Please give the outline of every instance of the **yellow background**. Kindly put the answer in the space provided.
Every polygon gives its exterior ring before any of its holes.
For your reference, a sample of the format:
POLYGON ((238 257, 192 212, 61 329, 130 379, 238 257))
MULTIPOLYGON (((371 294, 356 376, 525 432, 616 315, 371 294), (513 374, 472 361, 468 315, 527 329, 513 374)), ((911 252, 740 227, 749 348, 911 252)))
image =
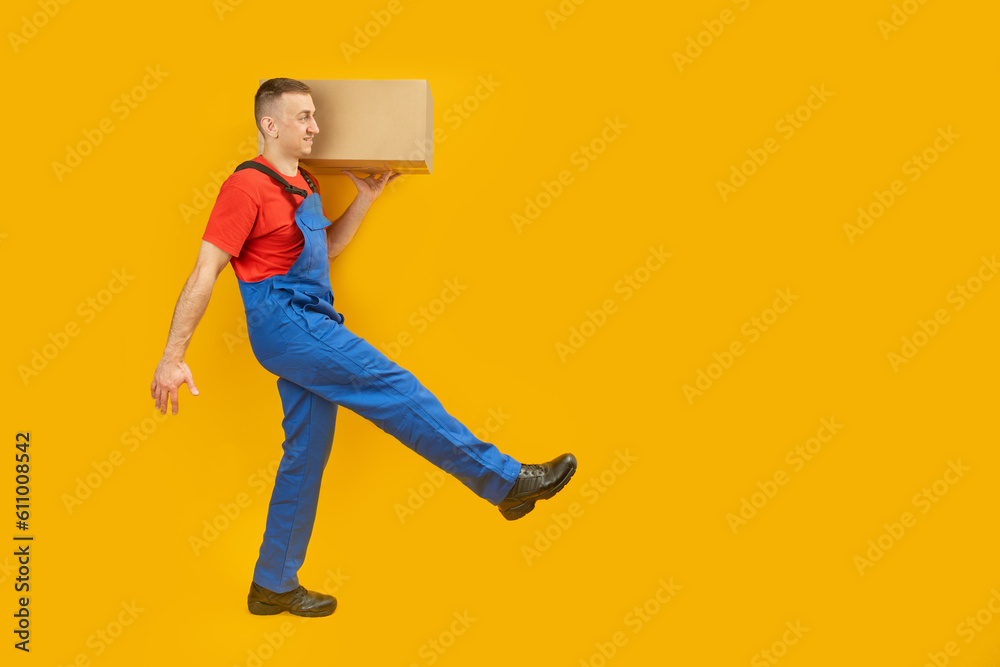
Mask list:
MULTIPOLYGON (((997 252, 997 7, 978 1, 909 3, 849 2, 572 3, 553 1, 508 4, 402 1, 384 27, 388 3, 303 4, 189 2, 154 4, 69 1, 48 19, 37 1, 5 2, 6 150, 0 256, 5 271, 3 417, 4 557, 0 559, 3 664, 192 665, 455 665, 754 665, 758 664, 807 665, 925 665, 932 658, 963 667, 1000 665, 1000 619, 987 606, 1000 581, 997 565, 997 314, 1000 280, 986 280, 961 309, 953 297, 997 252), (572 450, 581 464, 569 487, 514 524, 450 477, 431 491, 435 468, 365 420, 342 409, 301 582, 339 597, 332 618, 252 617, 245 603, 272 487, 259 474, 280 457, 281 409, 274 378, 259 366, 241 333, 244 318, 233 270, 223 272, 187 355, 201 396, 182 391, 180 415, 155 422, 148 390, 178 294, 191 269, 214 196, 186 221, 181 213, 229 167, 256 155, 251 106, 258 78, 428 78, 445 139, 434 146, 434 175, 402 177, 376 202, 349 249, 332 265, 333 292, 350 328, 383 350, 403 331, 414 341, 395 356, 472 429, 491 429, 490 409, 507 415, 489 438, 520 461, 540 462, 572 450), (17 431, 32 432, 31 654, 13 650, 13 449, 17 431), (907 189, 852 243, 844 229, 898 178, 907 189), (53 166, 104 119, 115 128, 61 181, 53 166), (771 137, 779 148, 724 201, 717 186, 771 137), (574 180, 520 233, 512 220, 565 169, 574 180), (660 246, 672 256, 628 299, 614 287, 660 246), (422 332, 410 318, 456 279, 468 287, 422 332), (610 298, 616 311, 564 360, 556 348, 610 298), (737 340, 745 350, 692 402, 682 392, 737 340), (894 368, 889 358, 942 308, 948 318, 907 363, 894 368), (843 425, 799 471, 785 455, 818 434, 823 418, 843 425), (940 127, 959 135, 914 182, 906 162, 932 148, 940 127), (743 324, 767 314, 780 289, 799 297, 753 342, 743 324), (18 372, 73 322, 80 328, 35 376, 18 372), (123 119, 114 101, 141 85, 149 67, 165 75, 123 119), (626 126, 582 171, 579 148, 597 142, 608 118, 626 126), (65 497, 108 464, 113 472, 70 509, 65 497), (735 534, 729 523, 745 498, 762 505, 735 534), (196 554, 191 542, 213 520, 225 527, 196 554), (775 125, 796 111, 809 118, 789 137, 775 125), (916 521, 897 539, 883 535, 907 511, 916 521), (880 538, 890 547, 866 568, 857 564, 880 538), (366 26, 376 35, 357 53, 343 54, 366 26), (108 302, 88 320, 79 304, 102 297, 108 302), (831 96, 805 112, 814 85, 831 96), (410 516, 397 511, 422 493, 428 497, 410 516), (481 76, 500 85, 476 99, 481 76), (948 483, 949 460, 969 469, 948 483), (697 55, 679 69, 675 52, 697 55), (936 501, 914 501, 928 487, 936 501), (666 603, 663 585, 680 586, 666 603)), ((337 216, 355 194, 347 177, 320 177, 327 214, 337 216)))

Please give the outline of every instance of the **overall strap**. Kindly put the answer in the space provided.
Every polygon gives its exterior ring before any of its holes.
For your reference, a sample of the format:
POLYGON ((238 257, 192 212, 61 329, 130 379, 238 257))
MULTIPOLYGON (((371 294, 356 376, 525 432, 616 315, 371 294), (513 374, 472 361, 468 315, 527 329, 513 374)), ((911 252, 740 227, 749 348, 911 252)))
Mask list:
MULTIPOLYGON (((253 160, 242 162, 234 171, 239 171, 243 169, 250 168, 257 170, 270 176, 276 180, 284 186, 285 191, 304 197, 308 196, 309 192, 290 184, 278 173, 267 166, 253 160)), ((316 187, 309 175, 305 171, 300 168, 300 171, 315 194, 316 187)))
POLYGON ((313 191, 314 192, 318 191, 311 176, 306 170, 299 166, 299 170, 305 180, 313 191))

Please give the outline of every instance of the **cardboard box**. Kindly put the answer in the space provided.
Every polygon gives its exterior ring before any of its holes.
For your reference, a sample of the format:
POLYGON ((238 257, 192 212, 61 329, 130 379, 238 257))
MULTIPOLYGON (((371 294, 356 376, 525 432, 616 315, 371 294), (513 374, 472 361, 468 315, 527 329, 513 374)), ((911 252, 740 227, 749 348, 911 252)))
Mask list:
MULTIPOLYGON (((433 129, 433 101, 428 80, 301 80, 310 87, 316 111, 316 121, 320 131, 315 138, 311 155, 299 161, 313 174, 340 174, 342 169, 384 173, 390 170, 405 174, 430 174, 432 169, 433 129)), ((258 130, 259 152, 263 151, 264 137, 258 130)))

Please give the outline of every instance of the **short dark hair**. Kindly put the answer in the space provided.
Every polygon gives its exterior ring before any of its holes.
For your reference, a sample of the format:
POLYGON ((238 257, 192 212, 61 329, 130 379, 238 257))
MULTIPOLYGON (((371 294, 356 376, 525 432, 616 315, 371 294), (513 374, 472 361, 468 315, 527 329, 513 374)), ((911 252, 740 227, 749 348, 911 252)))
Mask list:
POLYGON ((287 92, 311 94, 311 89, 303 82, 288 78, 272 78, 261 83, 255 96, 254 106, 256 126, 258 130, 262 132, 261 122, 264 116, 273 116, 282 95, 287 92))

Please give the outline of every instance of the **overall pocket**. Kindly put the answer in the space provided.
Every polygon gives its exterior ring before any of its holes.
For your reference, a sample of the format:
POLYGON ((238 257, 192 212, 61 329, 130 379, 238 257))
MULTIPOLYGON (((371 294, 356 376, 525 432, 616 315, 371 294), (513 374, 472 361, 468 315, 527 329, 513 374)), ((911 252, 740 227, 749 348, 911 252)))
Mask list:
POLYGON ((255 356, 260 362, 284 354, 288 345, 287 341, 281 330, 281 323, 287 319, 283 309, 288 307, 275 297, 276 290, 268 290, 267 294, 256 302, 255 307, 246 311, 248 337, 255 356))
POLYGON ((248 335, 254 355, 263 366, 264 361, 284 354, 287 349, 287 342, 275 322, 254 326, 248 325, 248 335))

